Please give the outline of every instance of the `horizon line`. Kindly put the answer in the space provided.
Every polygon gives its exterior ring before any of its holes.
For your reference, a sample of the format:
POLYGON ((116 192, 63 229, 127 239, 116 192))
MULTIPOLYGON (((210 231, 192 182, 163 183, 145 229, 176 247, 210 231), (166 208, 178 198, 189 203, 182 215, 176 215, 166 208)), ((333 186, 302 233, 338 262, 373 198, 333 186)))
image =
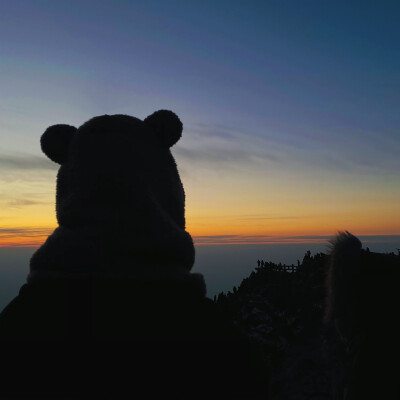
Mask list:
MULTIPOLYGON (((192 235, 194 246, 236 245, 288 244, 324 244, 329 245, 331 241, 336 235, 270 235, 192 235)), ((37 248, 41 246, 47 238, 42 232, 38 235, 30 234, 17 237, 9 237, 12 235, 3 235, 0 229, 0 248, 37 248)), ((362 242, 369 243, 376 243, 384 241, 400 247, 400 234, 380 234, 376 235, 370 234, 363 234, 359 235, 355 234, 362 242)))
MULTIPOLYGON (((336 234, 334 235, 293 235, 289 236, 277 235, 217 235, 193 236, 194 244, 199 246, 208 245, 234 245, 279 244, 324 244, 329 245, 331 241, 335 238, 336 234)), ((376 243, 386 239, 385 241, 400 246, 400 234, 380 234, 376 235, 370 234, 355 235, 362 241, 368 243, 376 243)))

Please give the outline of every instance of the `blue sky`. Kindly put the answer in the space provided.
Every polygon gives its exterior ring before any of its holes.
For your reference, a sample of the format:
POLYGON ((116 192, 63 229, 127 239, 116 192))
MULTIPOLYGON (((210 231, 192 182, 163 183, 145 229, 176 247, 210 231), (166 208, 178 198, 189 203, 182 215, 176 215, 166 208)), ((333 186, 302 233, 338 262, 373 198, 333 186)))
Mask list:
MULTIPOLYGON (((25 225, 13 215, 19 213, 28 221, 28 215, 36 212, 33 206, 47 205, 36 213, 53 213, 55 167, 40 154, 39 137, 47 126, 57 123, 80 125, 94 115, 124 113, 143 118, 157 109, 167 108, 177 112, 184 124, 184 138, 174 149, 187 192, 189 215, 195 221, 193 231, 199 235, 207 234, 206 228, 195 228, 209 224, 209 218, 243 219, 247 216, 282 219, 315 218, 313 229, 303 222, 304 234, 325 234, 349 227, 364 234, 400 234, 400 216, 397 205, 400 198, 400 112, 400 57, 398 41, 400 34, 400 3, 369 1, 117 1, 4 1, 0 6, 0 136, 0 178, 6 185, 0 193, 0 201, 7 218, 7 228, 25 225), (365 225, 358 222, 373 214, 377 219, 365 225), (224 214, 228 199, 234 199, 228 214, 224 214), (31 203, 22 201, 28 194, 31 203), (296 205, 287 200, 296 197, 296 205)), ((234 225, 225 232, 216 226, 209 234, 243 234, 234 225)), ((277 233, 276 227, 266 225, 265 229, 254 227, 254 234, 277 233)), ((281 231, 287 234, 302 233, 300 228, 295 232, 289 226, 281 231)))
POLYGON ((267 128, 275 133, 274 139, 283 141, 316 139, 324 142, 324 136, 336 135, 336 139, 349 135, 359 138, 364 130, 396 141, 400 117, 397 111, 400 93, 399 80, 400 58, 398 48, 400 5, 396 2, 255 1, 251 2, 227 1, 212 2, 156 1, 67 1, 17 1, 2 3, 0 33, 2 37, 1 53, 2 119, 11 114, 27 113, 37 121, 48 123, 63 117, 78 124, 95 113, 124 111, 143 117, 155 108, 168 105, 190 122, 200 121, 218 123, 263 136, 267 128))

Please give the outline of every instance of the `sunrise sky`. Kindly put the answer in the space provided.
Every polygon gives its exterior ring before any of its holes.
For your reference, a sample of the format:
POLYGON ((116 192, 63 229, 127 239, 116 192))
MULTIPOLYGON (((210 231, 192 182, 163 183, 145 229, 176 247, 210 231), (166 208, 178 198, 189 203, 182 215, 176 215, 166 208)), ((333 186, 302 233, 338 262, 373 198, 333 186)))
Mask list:
POLYGON ((400 3, 387 1, 180 1, 29 1, 17 0, 0 3, 0 246, 38 246, 55 227, 55 180, 57 167, 41 153, 39 141, 44 130, 52 124, 63 123, 79 126, 93 116, 104 114, 129 114, 142 119, 157 109, 170 109, 180 117, 184 126, 183 138, 173 149, 186 191, 187 228, 198 244, 293 242, 325 240, 339 230, 348 230, 357 235, 400 235, 400 51, 400 3))

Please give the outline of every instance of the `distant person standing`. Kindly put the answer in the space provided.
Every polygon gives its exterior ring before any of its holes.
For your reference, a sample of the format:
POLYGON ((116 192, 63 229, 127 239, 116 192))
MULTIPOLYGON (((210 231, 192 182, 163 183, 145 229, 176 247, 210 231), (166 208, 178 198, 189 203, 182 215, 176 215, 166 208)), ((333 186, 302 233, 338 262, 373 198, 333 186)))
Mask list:
POLYGON ((368 398, 394 400, 400 399, 400 371, 398 361, 400 357, 399 337, 400 333, 398 318, 400 274, 400 257, 393 254, 383 254, 362 250, 360 241, 354 236, 347 232, 341 234, 335 239, 330 257, 330 264, 327 285, 327 300, 326 321, 334 324, 346 348, 346 357, 344 361, 344 376, 343 399, 347 400, 364 399, 368 398))

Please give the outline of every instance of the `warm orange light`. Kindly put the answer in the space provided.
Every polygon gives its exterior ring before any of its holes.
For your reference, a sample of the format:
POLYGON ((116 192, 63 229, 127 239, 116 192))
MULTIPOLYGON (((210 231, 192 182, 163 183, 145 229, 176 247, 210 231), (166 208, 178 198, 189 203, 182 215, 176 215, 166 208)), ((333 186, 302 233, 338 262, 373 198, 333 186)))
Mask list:
MULTIPOLYGON (((187 199, 186 213, 187 229, 197 245, 207 244, 280 243, 301 243, 313 241, 323 241, 341 231, 347 230, 356 235, 400 235, 400 207, 398 207, 399 194, 397 189, 391 187, 373 190, 369 188, 345 189, 341 187, 330 192, 322 190, 317 185, 306 190, 300 189, 294 185, 290 186, 273 185, 269 182, 265 187, 249 179, 240 185, 227 185, 227 180, 220 182, 209 181, 205 184, 194 185, 193 182, 185 186, 187 199), (304 236, 316 238, 304 240, 304 236), (232 239, 221 238, 229 235, 232 239)), ((39 247, 57 225, 53 195, 49 190, 49 195, 37 204, 21 207, 8 206, 3 208, 0 220, 0 247, 39 247)))
POLYGON ((0 230, 0 247, 39 247, 47 238, 49 234, 51 234, 55 227, 45 227, 37 228, 23 227, 21 228, 8 228, 0 230))

